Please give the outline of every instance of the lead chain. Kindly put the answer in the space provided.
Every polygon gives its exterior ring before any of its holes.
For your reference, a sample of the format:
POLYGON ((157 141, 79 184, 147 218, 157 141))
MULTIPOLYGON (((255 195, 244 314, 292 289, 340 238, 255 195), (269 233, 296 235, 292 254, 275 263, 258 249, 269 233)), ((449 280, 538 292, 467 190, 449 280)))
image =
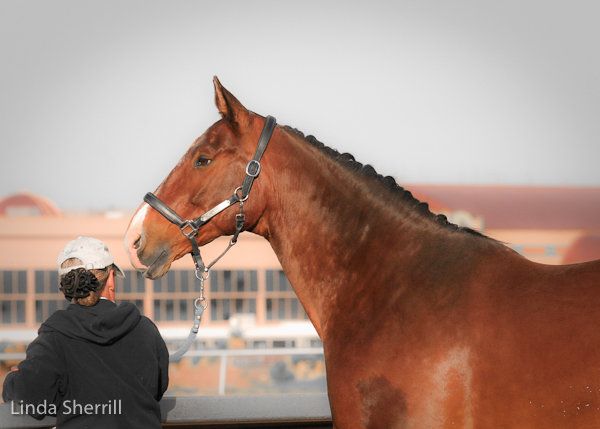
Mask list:
POLYGON ((200 291, 199 296, 194 302, 194 306, 197 308, 202 307, 202 309, 206 309, 207 305, 207 300, 205 296, 205 288, 204 286, 205 282, 209 277, 210 273, 207 267, 202 272, 196 267, 195 274, 196 278, 200 281, 200 291))

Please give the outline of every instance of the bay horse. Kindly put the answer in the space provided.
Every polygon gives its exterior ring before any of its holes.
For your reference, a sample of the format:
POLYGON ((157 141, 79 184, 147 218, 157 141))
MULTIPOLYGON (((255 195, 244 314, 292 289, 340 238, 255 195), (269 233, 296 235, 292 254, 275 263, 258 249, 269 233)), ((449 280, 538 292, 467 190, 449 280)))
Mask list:
MULTIPOLYGON (((499 242, 474 231, 451 224, 444 216, 434 214, 390 177, 379 176, 371 166, 362 164, 287 126, 276 126, 262 159, 260 173, 244 206, 246 230, 267 238, 324 345, 329 399, 336 428, 600 428, 600 261, 564 266, 550 266, 531 262, 499 242)), ((248 110, 214 77, 215 99, 221 119, 208 128, 191 146, 154 194, 187 220, 209 209, 239 186, 266 119, 248 110)), ((151 279, 165 275, 173 261, 191 252, 190 241, 159 213, 144 203, 132 218, 125 240, 133 265, 151 279)), ((236 210, 225 210, 204 225, 193 241, 201 246, 220 236, 234 234, 236 210)))

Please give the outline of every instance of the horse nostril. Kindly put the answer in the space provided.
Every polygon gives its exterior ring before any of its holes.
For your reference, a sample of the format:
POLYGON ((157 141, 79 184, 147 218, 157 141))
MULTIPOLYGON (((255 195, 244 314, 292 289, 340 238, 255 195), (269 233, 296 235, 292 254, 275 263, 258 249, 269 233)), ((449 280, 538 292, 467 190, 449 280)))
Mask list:
POLYGON ((138 255, 143 252, 144 248, 145 248, 146 242, 144 234, 142 234, 138 236, 138 237, 132 244, 132 250, 138 254, 138 255))

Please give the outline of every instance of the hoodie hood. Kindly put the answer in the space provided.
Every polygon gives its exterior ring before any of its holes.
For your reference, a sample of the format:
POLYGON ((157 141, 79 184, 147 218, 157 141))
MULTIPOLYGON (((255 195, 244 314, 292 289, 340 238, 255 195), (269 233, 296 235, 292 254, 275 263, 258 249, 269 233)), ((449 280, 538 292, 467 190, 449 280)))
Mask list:
POLYGON ((122 303, 118 306, 111 301, 102 299, 96 305, 88 307, 77 304, 70 304, 66 310, 59 310, 54 313, 41 325, 39 332, 57 331, 68 337, 98 344, 111 344, 118 340, 136 327, 142 317, 136 306, 130 303, 122 303))

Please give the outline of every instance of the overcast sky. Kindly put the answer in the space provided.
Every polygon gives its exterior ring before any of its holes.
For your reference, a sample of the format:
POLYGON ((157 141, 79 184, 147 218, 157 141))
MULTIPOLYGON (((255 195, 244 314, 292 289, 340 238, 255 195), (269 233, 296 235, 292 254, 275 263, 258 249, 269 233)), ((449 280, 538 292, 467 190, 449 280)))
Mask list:
POLYGON ((214 74, 252 111, 276 116, 279 123, 291 125, 341 151, 352 152, 360 162, 371 163, 381 174, 394 176, 402 183, 432 183, 600 186, 600 24, 600 4, 596 1, 372 1, 350 2, 104 1, 0 1, 0 196, 23 190, 47 196, 65 210, 130 209, 138 205, 146 191, 155 189, 195 137, 217 119, 211 79, 214 74))

